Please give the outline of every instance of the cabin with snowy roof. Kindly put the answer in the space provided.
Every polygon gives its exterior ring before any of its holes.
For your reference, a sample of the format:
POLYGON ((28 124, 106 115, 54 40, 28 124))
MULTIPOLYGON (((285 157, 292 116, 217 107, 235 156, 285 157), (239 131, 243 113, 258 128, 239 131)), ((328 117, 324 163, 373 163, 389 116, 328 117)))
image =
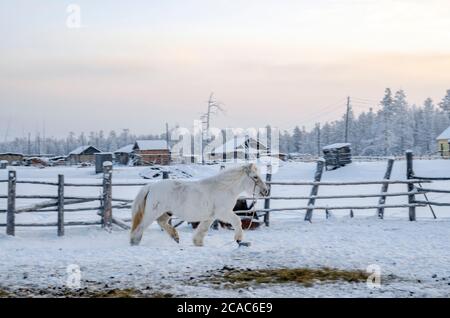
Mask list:
POLYGON ((89 145, 84 145, 86 146, 81 146, 71 151, 67 157, 67 162, 72 165, 75 165, 85 163, 94 163, 95 161, 95 153, 101 153, 101 150, 93 146, 89 145))
POLYGON ((210 152, 206 154, 208 159, 213 161, 218 160, 243 159, 247 160, 250 159, 254 159, 258 157, 258 155, 267 155, 268 151, 268 147, 260 141, 254 138, 248 136, 246 137, 236 137, 229 140, 225 143, 215 148, 210 152))
POLYGON ((169 146, 166 140, 139 140, 135 142, 133 148, 133 152, 136 165, 152 165, 156 164, 161 165, 167 165, 171 162, 170 150, 169 146))
POLYGON ((127 165, 132 161, 134 156, 134 152, 133 147, 134 149, 134 144, 130 144, 125 146, 114 151, 114 159, 117 164, 123 165, 127 165))
POLYGON ((24 155, 20 153, 13 153, 10 152, 6 153, 0 153, 0 161, 8 162, 8 164, 13 164, 17 165, 21 163, 24 157, 24 155))
POLYGON ((449 127, 441 133, 436 139, 438 143, 438 151, 442 157, 450 157, 450 127, 449 127))

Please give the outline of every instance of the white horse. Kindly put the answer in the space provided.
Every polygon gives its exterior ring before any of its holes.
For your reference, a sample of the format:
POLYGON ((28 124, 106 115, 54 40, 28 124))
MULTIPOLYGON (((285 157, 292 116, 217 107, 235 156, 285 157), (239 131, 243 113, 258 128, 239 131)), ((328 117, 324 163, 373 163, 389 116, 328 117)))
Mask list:
POLYGON ((235 232, 235 241, 242 246, 243 233, 240 217, 233 212, 233 208, 240 194, 264 196, 268 194, 268 188, 262 179, 257 166, 253 163, 227 169, 214 176, 196 181, 174 180, 163 180, 156 183, 147 185, 142 188, 133 202, 132 211, 132 225, 130 239, 131 245, 138 245, 142 238, 144 230, 156 220, 161 227, 178 243, 180 239, 175 228, 168 223, 173 214, 186 222, 200 222, 193 237, 193 241, 196 246, 202 246, 204 238, 213 221, 217 219, 232 225, 235 232))

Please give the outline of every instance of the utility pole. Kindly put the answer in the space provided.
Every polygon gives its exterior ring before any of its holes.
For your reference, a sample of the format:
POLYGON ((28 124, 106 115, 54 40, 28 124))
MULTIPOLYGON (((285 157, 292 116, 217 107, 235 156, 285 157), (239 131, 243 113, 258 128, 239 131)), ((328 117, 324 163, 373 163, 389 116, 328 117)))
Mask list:
POLYGON ((318 155, 320 158, 321 154, 321 138, 320 123, 318 123, 316 124, 317 138, 317 147, 318 155))
POLYGON ((350 104, 350 97, 347 97, 347 107, 345 121, 345 136, 344 138, 346 144, 348 141, 349 122, 350 104))
POLYGON ((167 122, 165 125, 166 130, 166 134, 165 138, 166 136, 167 149, 171 148, 169 146, 170 137, 169 139, 169 126, 167 122))

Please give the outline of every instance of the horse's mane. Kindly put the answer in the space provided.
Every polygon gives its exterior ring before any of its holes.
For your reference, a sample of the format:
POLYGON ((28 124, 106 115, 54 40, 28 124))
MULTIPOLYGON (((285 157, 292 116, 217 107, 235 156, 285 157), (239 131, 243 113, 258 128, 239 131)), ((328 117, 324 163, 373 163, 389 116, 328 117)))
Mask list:
POLYGON ((205 179, 203 180, 207 182, 212 182, 220 186, 226 187, 227 188, 231 185, 237 181, 243 176, 244 172, 245 166, 237 166, 239 167, 234 167, 228 168, 224 170, 213 176, 212 176, 205 179))

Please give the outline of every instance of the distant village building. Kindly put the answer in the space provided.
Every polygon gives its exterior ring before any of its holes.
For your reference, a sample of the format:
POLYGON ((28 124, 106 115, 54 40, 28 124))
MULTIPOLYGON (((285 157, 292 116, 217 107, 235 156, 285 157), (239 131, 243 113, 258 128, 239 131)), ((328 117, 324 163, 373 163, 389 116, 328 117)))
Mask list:
POLYGON ((67 156, 55 156, 50 158, 49 157, 49 161, 50 165, 55 166, 61 166, 66 165, 67 161, 67 156))
POLYGON ((325 164, 326 170, 332 169, 336 169, 351 163, 352 162, 351 145, 350 143, 335 143, 322 148, 324 154, 325 164))
POLYGON ((100 153, 101 151, 97 148, 93 146, 87 145, 85 146, 81 146, 70 152, 67 158, 68 163, 72 165, 74 165, 82 163, 93 163, 95 162, 95 158, 94 154, 96 153, 100 153))
POLYGON ((440 134, 437 138, 439 152, 441 156, 448 157, 450 156, 450 127, 447 128, 447 129, 440 134))
POLYGON ((115 162, 118 164, 124 165, 128 165, 130 162, 134 157, 134 152, 133 147, 134 149, 134 144, 129 144, 115 151, 114 154, 115 162))
POLYGON ((17 164, 23 163, 22 162, 24 158, 24 155, 19 153, 0 153, 0 161, 7 161, 10 165, 14 163, 17 164))
POLYGON ((207 159, 213 161, 217 160, 246 159, 252 159, 257 158, 258 153, 261 155, 268 155, 268 147, 264 144, 257 140, 251 137, 238 137, 236 138, 232 138, 222 145, 213 149, 211 152, 206 154, 207 159))
POLYGON ((171 160, 170 150, 166 140, 139 140, 134 143, 133 149, 135 160, 137 165, 151 165, 155 164, 164 165, 168 165, 171 160))

